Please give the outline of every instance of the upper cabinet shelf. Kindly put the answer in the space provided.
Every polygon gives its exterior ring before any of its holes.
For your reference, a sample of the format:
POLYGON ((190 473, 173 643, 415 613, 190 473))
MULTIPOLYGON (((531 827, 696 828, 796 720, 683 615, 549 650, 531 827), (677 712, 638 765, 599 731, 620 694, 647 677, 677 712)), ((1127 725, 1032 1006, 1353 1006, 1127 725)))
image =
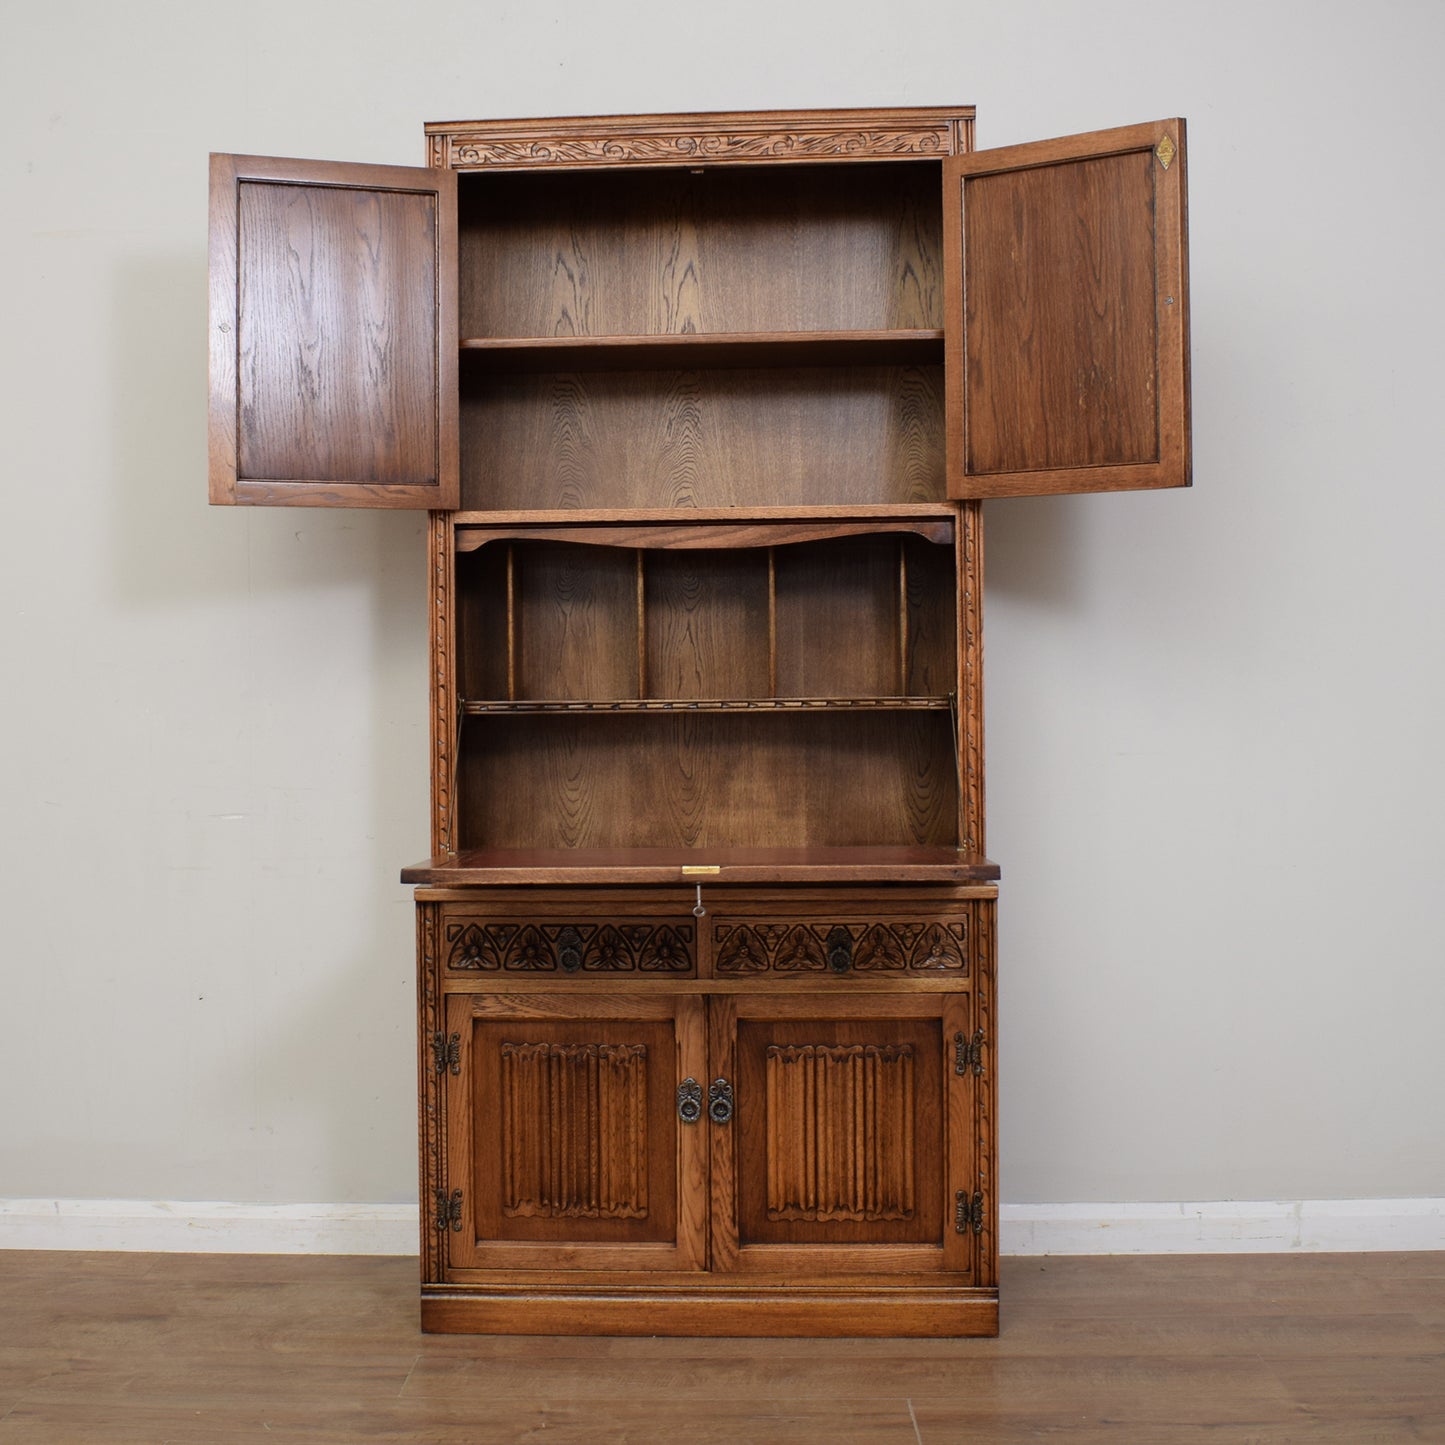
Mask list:
POLYGON ((516 372, 819 366, 850 365, 941 365, 944 353, 944 334, 941 328, 737 332, 648 335, 517 337, 468 337, 460 342, 461 354, 474 366, 516 372))

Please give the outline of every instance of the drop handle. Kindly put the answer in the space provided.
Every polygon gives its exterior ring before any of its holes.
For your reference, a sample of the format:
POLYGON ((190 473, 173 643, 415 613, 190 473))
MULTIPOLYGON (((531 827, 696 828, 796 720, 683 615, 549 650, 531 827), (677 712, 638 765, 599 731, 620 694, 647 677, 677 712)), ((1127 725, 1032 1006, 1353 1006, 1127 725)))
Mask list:
POLYGON ((724 1078, 717 1078, 710 1084, 708 1099, 708 1116, 714 1124, 725 1125, 732 1119, 734 1111, 734 1099, 732 1085, 724 1078))
POLYGON ((688 1077, 679 1086, 677 1092, 677 1111, 679 1119, 685 1124, 696 1124, 702 1115, 702 1087, 695 1078, 688 1077))

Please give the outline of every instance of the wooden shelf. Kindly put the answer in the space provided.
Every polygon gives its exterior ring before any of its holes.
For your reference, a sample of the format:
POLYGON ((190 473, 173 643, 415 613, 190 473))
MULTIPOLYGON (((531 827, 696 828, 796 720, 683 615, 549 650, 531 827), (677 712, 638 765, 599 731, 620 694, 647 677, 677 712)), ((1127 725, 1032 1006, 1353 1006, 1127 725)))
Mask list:
POLYGON ((528 372, 813 366, 892 365, 941 365, 945 354, 942 329, 888 329, 803 332, 792 331, 610 336, 496 337, 464 338, 460 343, 461 355, 483 369, 528 372))
POLYGON ((879 711, 950 711, 953 702, 946 696, 884 696, 859 698, 670 699, 556 700, 463 700, 458 705, 465 716, 540 714, 738 713, 874 712, 879 711))
POLYGON ((890 533, 916 535, 940 546, 954 543, 953 517, 890 517, 874 519, 825 519, 779 522, 735 520, 704 522, 558 524, 554 522, 498 523, 485 527, 457 526, 453 542, 457 554, 472 552, 497 541, 532 540, 615 547, 708 550, 795 545, 807 542, 890 533))
POLYGON ((479 849, 431 858, 401 871, 404 884, 447 887, 486 884, 647 884, 792 883, 898 882, 989 883, 999 879, 999 866, 985 858, 943 846, 818 847, 790 848, 673 848, 479 849))

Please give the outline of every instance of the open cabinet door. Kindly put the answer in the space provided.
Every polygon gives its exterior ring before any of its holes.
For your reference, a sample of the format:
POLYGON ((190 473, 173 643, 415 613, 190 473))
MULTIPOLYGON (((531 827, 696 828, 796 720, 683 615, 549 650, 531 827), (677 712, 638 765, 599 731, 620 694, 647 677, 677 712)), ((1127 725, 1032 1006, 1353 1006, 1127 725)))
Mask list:
POLYGON ((948 495, 963 498, 1147 489, 1190 484, 1189 365, 1184 121, 1176 119, 944 159, 947 311, 948 495))
POLYGON ((210 239, 210 499, 213 503, 454 509, 459 499, 457 420, 456 177, 452 171, 216 155, 211 158, 210 239))

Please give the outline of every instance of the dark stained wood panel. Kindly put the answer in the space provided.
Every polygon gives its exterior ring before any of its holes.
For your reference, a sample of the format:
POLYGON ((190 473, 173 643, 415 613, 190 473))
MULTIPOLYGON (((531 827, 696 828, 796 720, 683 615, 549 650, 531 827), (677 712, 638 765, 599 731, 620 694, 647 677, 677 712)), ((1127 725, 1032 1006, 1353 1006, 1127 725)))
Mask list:
POLYGON ((950 312, 948 325, 950 495, 979 496, 1183 486, 1189 481, 1184 145, 1183 122, 1171 121, 955 158, 946 164, 945 208, 949 234, 950 312))
POLYGON ((547 510, 597 508, 702 508, 824 504, 928 503, 944 496, 943 374, 940 367, 834 367, 804 368, 475 375, 464 378, 462 401, 463 505, 470 510, 547 510))
POLYGON ((650 698, 700 699, 719 698, 766 698, 770 691, 769 557, 766 550, 751 548, 732 552, 671 551, 648 554, 644 560, 644 607, 646 640, 645 693, 650 698))
POLYGON ((939 165, 937 161, 860 166, 768 167, 731 172, 647 171, 601 174, 467 175, 460 182, 461 333, 468 338, 578 338, 939 328, 943 319, 942 220, 937 201, 939 165))
POLYGON ((859 697, 900 694, 900 645, 899 541, 895 538, 864 538, 781 548, 776 551, 777 639, 777 687, 780 697, 859 697))
POLYGON ((636 697, 638 689, 638 625, 636 561, 633 553, 620 549, 538 543, 514 549, 516 664, 515 695, 520 698, 559 698, 636 697))
POLYGON ((472 718, 466 723, 461 754, 460 849, 547 849, 957 846, 957 780, 951 720, 946 712, 793 714, 763 712, 746 714, 611 714, 472 718))
POLYGON ((431 171, 215 156, 212 175, 212 327, 211 500, 291 504, 450 508, 457 504, 455 252, 455 177, 431 171))

